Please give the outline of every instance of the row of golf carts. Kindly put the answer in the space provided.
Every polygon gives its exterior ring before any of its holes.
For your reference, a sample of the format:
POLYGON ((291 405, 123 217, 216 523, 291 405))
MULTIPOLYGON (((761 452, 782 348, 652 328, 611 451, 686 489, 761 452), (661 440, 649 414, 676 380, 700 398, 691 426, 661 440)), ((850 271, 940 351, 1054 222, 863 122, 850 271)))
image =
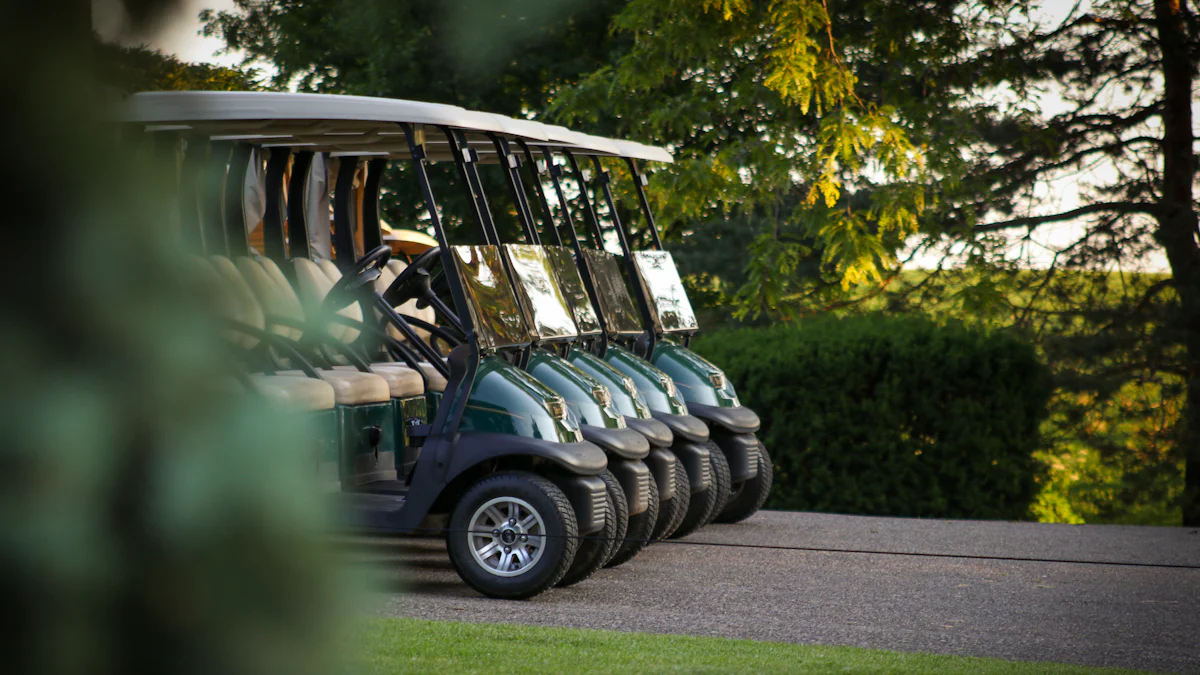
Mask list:
POLYGON ((760 419, 742 405, 722 371, 687 348, 698 325, 673 261, 659 240, 638 163, 672 160, 662 149, 444 105, 365 97, 243 92, 165 92, 132 95, 121 114, 130 136, 176 157, 180 238, 195 255, 192 270, 210 289, 240 361, 241 386, 311 421, 318 453, 313 464, 338 506, 339 522, 349 532, 444 535, 453 567, 468 584, 490 597, 523 598, 586 579, 602 567, 623 564, 655 541, 688 535, 708 523, 744 521, 761 507, 771 487, 771 461, 755 435, 760 419), (391 161, 393 172, 418 187, 426 210, 417 226, 433 231, 437 244, 402 261, 384 242, 378 200, 391 161), (622 222, 607 167, 628 169, 647 250, 633 250, 631 229, 622 222), (462 194, 463 214, 444 214, 433 193, 439 169, 462 194), (507 194, 484 195, 483 171, 502 173, 507 194), (519 233, 519 241, 502 241, 504 232, 519 233))

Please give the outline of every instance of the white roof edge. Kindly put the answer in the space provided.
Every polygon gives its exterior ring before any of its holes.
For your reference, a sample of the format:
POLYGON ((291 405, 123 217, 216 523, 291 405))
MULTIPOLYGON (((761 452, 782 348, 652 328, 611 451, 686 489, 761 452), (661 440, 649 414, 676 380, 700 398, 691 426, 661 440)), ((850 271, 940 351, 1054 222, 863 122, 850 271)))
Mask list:
POLYGON ((500 116, 474 112, 455 106, 433 103, 381 98, 324 94, 261 92, 174 91, 170 92, 145 92, 132 95, 123 104, 120 115, 123 121, 148 124, 223 122, 259 120, 327 120, 442 125, 469 130, 511 133, 509 126, 500 122, 500 116))
POLYGON ((493 113, 471 113, 475 115, 485 115, 493 120, 501 129, 496 131, 505 135, 528 140, 543 141, 548 140, 546 125, 529 120, 508 117, 493 113))
POLYGON ((620 156, 656 162, 673 163, 673 157, 670 152, 664 148, 657 146, 651 146, 631 141, 621 140, 613 140, 618 147, 620 156))

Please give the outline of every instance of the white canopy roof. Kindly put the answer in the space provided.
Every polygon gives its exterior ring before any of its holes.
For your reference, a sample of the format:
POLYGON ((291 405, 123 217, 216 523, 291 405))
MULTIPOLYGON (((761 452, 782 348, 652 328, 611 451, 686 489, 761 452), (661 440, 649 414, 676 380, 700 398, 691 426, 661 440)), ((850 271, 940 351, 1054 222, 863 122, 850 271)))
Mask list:
POLYGON ((422 127, 449 127, 466 131, 468 142, 482 156, 495 155, 491 141, 484 133, 494 133, 539 145, 561 147, 588 154, 626 156, 653 161, 672 162, 670 153, 660 148, 584 134, 562 127, 489 113, 475 112, 451 105, 384 98, 305 93, 181 91, 136 93, 125 100, 119 116, 123 121, 144 124, 148 130, 206 134, 213 140, 242 141, 265 147, 284 147, 346 155, 389 157, 409 157, 408 146, 398 122, 412 124, 422 133, 431 158, 444 159, 448 154, 448 143, 442 134, 422 127))

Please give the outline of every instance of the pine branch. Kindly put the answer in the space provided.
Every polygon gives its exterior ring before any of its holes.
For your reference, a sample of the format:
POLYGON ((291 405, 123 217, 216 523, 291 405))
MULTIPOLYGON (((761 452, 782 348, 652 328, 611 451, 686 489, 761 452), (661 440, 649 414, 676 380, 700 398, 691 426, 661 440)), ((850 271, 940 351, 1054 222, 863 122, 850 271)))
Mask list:
POLYGON ((1066 221, 1095 213, 1112 213, 1125 214, 1140 213, 1158 217, 1161 210, 1157 205, 1133 202, 1106 202, 1093 204, 1069 211, 1051 215, 1024 217, 1001 222, 979 225, 973 228, 975 232, 992 232, 1023 227, 1032 228, 1045 223, 1066 221))

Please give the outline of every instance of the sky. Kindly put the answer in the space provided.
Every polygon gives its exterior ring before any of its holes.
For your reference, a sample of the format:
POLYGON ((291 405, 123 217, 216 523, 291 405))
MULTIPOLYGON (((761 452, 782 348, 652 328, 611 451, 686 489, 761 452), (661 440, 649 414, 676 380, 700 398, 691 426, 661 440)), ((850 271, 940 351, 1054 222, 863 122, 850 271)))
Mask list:
MULTIPOLYGON (((218 54, 224 43, 216 38, 207 38, 200 35, 202 24, 197 16, 203 9, 233 10, 233 0, 184 0, 180 11, 166 19, 141 41, 166 53, 173 54, 188 62, 207 62, 230 66, 241 61, 237 54, 218 54)), ((96 27, 102 37, 109 37, 115 34, 120 24, 120 17, 114 17, 109 9, 107 0, 92 0, 96 27)))
MULTIPOLYGON (((182 9, 160 25, 142 41, 166 53, 175 54, 184 61, 217 63, 224 65, 237 64, 241 58, 236 54, 220 54, 223 44, 217 38, 207 38, 200 35, 202 25, 197 15, 202 9, 228 10, 233 8, 233 0, 184 0, 182 9)), ((1042 225, 1035 231, 1032 242, 1013 246, 1010 255, 1033 267, 1046 267, 1053 259, 1055 251, 1075 241, 1083 226, 1077 221, 1042 225)), ((1095 175, 1078 174, 1039 187, 1040 210, 1047 213, 1074 208, 1080 204, 1079 189, 1081 178, 1101 178, 1095 175)), ((1075 4, 1077 0, 1047 0, 1040 7, 1042 17, 1051 21, 1062 19, 1075 4)), ((103 36, 115 34, 113 19, 104 9, 109 0, 92 0, 96 16, 97 30, 103 36)), ((906 267, 927 269, 940 264, 945 251, 935 250, 915 256, 906 267)), ((1163 272, 1168 267, 1165 256, 1158 254, 1141 262, 1141 269, 1163 272)), ((1046 112, 1053 115, 1054 100, 1042 100, 1046 112)), ((1085 7, 1090 0, 1084 0, 1085 7)), ((1013 235, 1019 237, 1023 232, 1013 235)))

